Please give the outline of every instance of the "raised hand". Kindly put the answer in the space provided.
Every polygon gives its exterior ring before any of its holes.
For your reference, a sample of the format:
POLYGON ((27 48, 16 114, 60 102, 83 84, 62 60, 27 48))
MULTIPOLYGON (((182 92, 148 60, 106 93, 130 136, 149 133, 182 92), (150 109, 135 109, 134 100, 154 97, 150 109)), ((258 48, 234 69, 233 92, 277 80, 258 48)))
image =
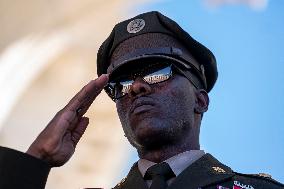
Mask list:
POLYGON ((108 80, 108 75, 103 75, 98 78, 91 81, 80 90, 70 101, 63 109, 59 111, 46 127, 39 135, 29 148, 26 153, 29 154, 46 162, 52 167, 56 167, 61 166, 67 162, 70 159, 74 152, 77 144, 84 133, 89 123, 89 119, 83 116, 86 112, 90 106, 106 84, 108 80))

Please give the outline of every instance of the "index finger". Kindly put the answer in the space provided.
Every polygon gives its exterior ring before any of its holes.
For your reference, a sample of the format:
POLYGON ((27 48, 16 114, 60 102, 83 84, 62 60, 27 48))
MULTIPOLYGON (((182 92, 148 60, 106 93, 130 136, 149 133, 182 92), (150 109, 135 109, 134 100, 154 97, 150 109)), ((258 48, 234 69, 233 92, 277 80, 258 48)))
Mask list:
POLYGON ((80 90, 69 102, 65 107, 64 109, 72 111, 77 111, 75 110, 82 108, 80 109, 86 108, 81 106, 83 106, 85 102, 94 101, 95 99, 102 90, 107 83, 108 81, 108 74, 104 74, 102 75, 96 79, 91 81, 80 90))

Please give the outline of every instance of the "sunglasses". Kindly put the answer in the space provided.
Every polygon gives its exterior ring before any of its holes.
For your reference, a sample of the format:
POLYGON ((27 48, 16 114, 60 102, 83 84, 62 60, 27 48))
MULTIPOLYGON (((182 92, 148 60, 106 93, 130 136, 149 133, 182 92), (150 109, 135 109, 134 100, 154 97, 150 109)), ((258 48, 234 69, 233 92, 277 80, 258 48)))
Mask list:
POLYGON ((110 79, 110 81, 105 88, 104 88, 106 92, 114 101, 123 97, 129 93, 131 89, 132 84, 134 83, 135 79, 139 77, 143 79, 143 81, 150 85, 151 85, 163 82, 168 80, 173 77, 173 74, 179 74, 184 76, 190 80, 197 89, 197 87, 195 84, 190 78, 187 73, 186 68, 181 68, 181 66, 178 66, 169 61, 170 62, 156 62, 146 66, 140 69, 136 69, 136 71, 132 71, 131 73, 126 74, 122 74, 114 79, 110 79))

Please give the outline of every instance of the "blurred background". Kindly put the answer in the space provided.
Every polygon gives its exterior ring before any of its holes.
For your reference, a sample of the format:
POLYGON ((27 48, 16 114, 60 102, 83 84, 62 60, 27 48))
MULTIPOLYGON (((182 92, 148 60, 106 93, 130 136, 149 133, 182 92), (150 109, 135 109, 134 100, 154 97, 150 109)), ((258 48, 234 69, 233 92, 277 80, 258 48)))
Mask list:
MULTIPOLYGON (((157 10, 175 20, 196 39, 212 50, 217 58, 219 73, 219 77, 215 87, 210 93, 211 100, 209 110, 204 116, 201 133, 201 148, 213 155, 236 171, 246 173, 269 173, 278 181, 284 182, 284 110, 284 84, 284 44, 284 1, 270 0, 161 0, 157 1, 143 0, 132 1, 128 0, 103 1, 99 0, 28 0, 24 1, 8 0, 0 0, 0 106, 0 145, 16 149, 24 152, 57 111, 62 108, 77 91, 90 80, 96 77, 96 54, 100 45, 109 34, 116 23, 125 19, 146 11, 157 10)), ((103 92, 87 113, 90 118, 90 124, 72 159, 63 167, 53 169, 48 180, 47 189, 95 187, 110 188, 120 181, 127 173, 130 167, 138 158, 134 149, 130 146, 125 138, 116 114, 115 105, 103 92)))

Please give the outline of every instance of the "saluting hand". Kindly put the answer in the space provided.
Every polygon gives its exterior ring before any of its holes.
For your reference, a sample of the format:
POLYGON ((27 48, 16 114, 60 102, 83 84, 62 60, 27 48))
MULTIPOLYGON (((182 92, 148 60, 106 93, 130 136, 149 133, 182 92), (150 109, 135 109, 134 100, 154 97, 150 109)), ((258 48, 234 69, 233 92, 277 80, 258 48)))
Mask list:
POLYGON ((98 78, 91 81, 78 92, 63 109, 59 111, 46 127, 39 135, 29 148, 26 153, 38 158, 48 163, 52 167, 56 167, 61 166, 69 160, 73 154, 76 146, 83 134, 87 127, 89 123, 89 118, 83 116, 86 112, 90 106, 106 84, 108 80, 108 75, 103 75, 98 78))

